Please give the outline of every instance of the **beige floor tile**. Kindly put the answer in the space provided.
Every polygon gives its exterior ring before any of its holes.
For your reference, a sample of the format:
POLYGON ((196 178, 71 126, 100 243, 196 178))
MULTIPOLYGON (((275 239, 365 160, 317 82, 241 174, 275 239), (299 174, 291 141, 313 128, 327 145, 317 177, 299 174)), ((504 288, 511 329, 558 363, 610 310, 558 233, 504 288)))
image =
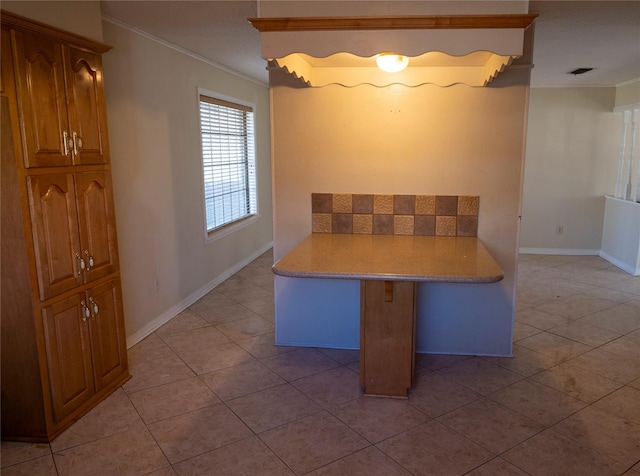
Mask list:
POLYGON ((552 430, 545 430, 505 453, 502 458, 522 469, 533 476, 549 476, 553 475, 576 476, 613 476, 618 475, 622 472, 624 465, 590 448, 579 443, 573 439, 562 435, 552 430))
MULTIPOLYGON (((249 300, 243 301, 243 306, 247 308, 256 314, 262 317, 266 318, 270 318, 274 316, 274 300, 272 295, 261 299, 249 300)), ((271 275, 270 279, 273 281, 273 277, 271 275)))
POLYGON ((553 367, 556 363, 554 357, 530 350, 515 343, 512 350, 514 357, 483 357, 483 359, 495 365, 505 368, 518 374, 527 377, 538 373, 553 367))
POLYGON ((121 387, 108 397, 61 434, 50 444, 54 453, 75 446, 91 442, 108 436, 115 435, 130 430, 144 428, 144 423, 121 387))
POLYGON ((188 308, 197 314, 212 325, 215 325, 235 320, 246 318, 255 315, 252 311, 234 301, 230 298, 215 291, 212 291, 188 308))
POLYGON ((450 475, 461 475, 481 465, 494 457, 492 453, 460 435, 437 421, 430 421, 376 445, 375 446, 415 475, 431 475, 435 474, 450 475))
POLYGON ((640 426, 640 390, 634 388, 629 386, 625 386, 610 394, 594 403, 595 406, 616 416, 634 423, 640 426))
POLYGON ((292 382, 292 385, 317 403, 326 408, 330 406, 336 405, 351 401, 359 398, 362 394, 359 383, 359 375, 345 367, 338 367, 321 373, 299 379, 292 382))
POLYGON ((435 373, 419 375, 413 387, 409 393, 409 404, 417 408, 428 415, 434 418, 455 409, 460 407, 480 398, 479 394, 453 381, 435 373))
POLYGON ((359 362, 360 354, 359 350, 355 349, 340 349, 322 348, 317 349, 323 354, 336 361, 344 365, 359 362))
POLYGON ((602 346, 602 347, 599 349, 622 357, 634 359, 640 362, 640 340, 624 336, 602 346))
POLYGON ((216 396, 206 384, 197 377, 192 377, 130 394, 129 398, 146 424, 148 424, 208 406, 220 403, 220 399, 216 396))
POLYGON ((600 346, 621 336, 619 333, 591 325, 580 319, 565 325, 559 326, 549 329, 548 332, 566 338, 594 347, 600 346))
POLYGON ((0 448, 0 467, 2 468, 51 454, 51 449, 48 443, 35 443, 6 441, 2 441, 0 448))
POLYGON ((132 378, 121 387, 128 393, 131 393, 148 388, 172 382, 193 376, 194 372, 177 356, 172 352, 170 356, 149 360, 137 361, 130 363, 130 373, 132 378))
POLYGON ((219 344, 214 347, 181 353, 179 357, 186 363, 190 369, 198 375, 230 367, 253 360, 252 356, 235 343, 227 343, 223 344, 219 344))
POLYGON ((556 363, 560 363, 584 353, 592 349, 590 346, 559 336, 547 332, 543 332, 521 340, 517 344, 521 346, 542 354, 552 359, 556 363))
POLYGON ((250 437, 181 462, 175 465, 175 470, 178 475, 201 476, 219 475, 224 476, 287 476, 295 474, 261 441, 256 437, 250 437))
POLYGON ((338 406, 330 410, 332 414, 372 443, 377 443, 390 437, 421 424, 430 419, 426 414, 413 407, 403 400, 398 399, 380 398, 363 396, 353 401, 338 406))
POLYGON ((289 384, 285 384, 250 394, 227 402, 230 409, 250 428, 256 433, 260 433, 270 429, 301 418, 321 410, 321 407, 289 384))
POLYGON ((286 380, 290 381, 318 373, 339 366, 337 362, 315 349, 309 348, 305 348, 294 351, 281 354, 271 357, 263 359, 263 363, 286 380))
POLYGON ((145 427, 120 433, 82 445, 54 453, 54 459, 59 474, 67 476, 77 476, 96 475, 133 476, 144 475, 170 465, 167 460, 149 432, 145 427))
POLYGON ((528 474, 499 457, 497 457, 468 473, 467 476, 526 476, 528 474))
POLYGON ((217 325, 216 329, 232 340, 235 341, 273 332, 274 326, 269 322, 256 315, 254 316, 217 325))
POLYGON ((148 425, 149 430, 168 459, 173 464, 240 440, 249 437, 252 433, 246 425, 223 404, 218 404, 164 420, 148 425))
POLYGON ((358 451, 370 445, 367 441, 333 416, 323 411, 268 431, 260 435, 261 439, 290 467, 298 474, 304 474, 358 451))
POLYGON ((264 334, 238 340, 236 343, 256 358, 260 359, 300 349, 300 347, 275 345, 275 333, 272 331, 264 334))
POLYGON ((54 461, 53 456, 50 452, 49 454, 32 459, 10 466, 3 467, 2 472, 3 476, 58 476, 54 461))
POLYGON ((544 330, 568 323, 569 319, 558 315, 531 308, 528 308, 521 311, 516 312, 515 317, 516 322, 530 326, 539 329, 544 330))
POLYGON ((562 364, 551 369, 531 377, 538 382, 548 386, 587 403, 592 403, 622 386, 622 384, 593 373, 567 364, 562 364))
POLYGON ((616 306, 590 315, 582 319, 586 323, 605 329, 622 334, 634 331, 640 328, 640 308, 624 304, 620 304, 616 306))
POLYGON ((254 360, 231 367, 201 375, 200 379, 208 385, 216 394, 220 398, 224 401, 240 397, 285 383, 283 379, 265 366, 261 362, 254 360))
POLYGON ((552 429, 579 442, 584 445, 592 448, 609 457, 618 461, 627 467, 640 461, 640 425, 624 420, 593 406, 590 406, 555 425, 552 429))
POLYGON ((165 467, 147 474, 144 476, 176 476, 177 473, 176 473, 172 467, 165 467))
POLYGON ((536 309, 573 320, 600 311, 616 306, 618 302, 611 300, 602 298, 588 294, 582 293, 561 298, 539 305, 536 309))
POLYGON ((531 379, 527 379, 497 391, 490 395, 489 398, 527 417, 544 425, 549 426, 561 420, 585 407, 586 403, 561 392, 539 383, 531 379))
POLYGON ((371 446, 366 448, 309 473, 309 476, 343 476, 347 475, 352 476, 408 476, 411 474, 375 447, 371 446))
POLYGON ((177 332, 161 337, 171 349, 179 355, 186 353, 213 347, 230 342, 230 339, 216 328, 209 325, 204 327, 177 332))
POLYGON ((165 337, 172 334, 179 332, 187 331, 199 328, 210 326, 210 324, 194 312, 189 309, 187 309, 174 317, 168 322, 158 329, 156 330, 155 334, 161 337, 165 337))
POLYGON ((473 357, 466 355, 458 355, 436 354, 425 354, 417 353, 415 357, 416 361, 416 365, 423 367, 431 371, 435 371, 458 363, 465 360, 471 359, 473 357))
POLYGON ((486 395, 522 379, 523 377, 515 373, 501 367, 492 364, 480 358, 475 358, 463 361, 459 363, 440 370, 437 373, 458 383, 482 395, 486 395))
POLYGON ((130 365, 136 364, 143 361, 160 359, 175 356, 175 354, 167 344, 158 336, 155 333, 150 335, 140 342, 128 349, 128 360, 130 365))
POLYGON ((628 383, 636 378, 640 377, 640 359, 636 359, 617 355, 606 352, 599 349, 595 349, 566 362, 569 365, 583 369, 622 383, 628 383))
POLYGON ((438 418, 441 423, 454 430, 495 454, 499 454, 516 445, 544 429, 543 425, 490 400, 478 400, 458 409, 448 413, 438 418))
POLYGON ((536 334, 541 332, 542 330, 519 321, 515 321, 513 331, 513 341, 516 342, 524 338, 529 337, 536 334))

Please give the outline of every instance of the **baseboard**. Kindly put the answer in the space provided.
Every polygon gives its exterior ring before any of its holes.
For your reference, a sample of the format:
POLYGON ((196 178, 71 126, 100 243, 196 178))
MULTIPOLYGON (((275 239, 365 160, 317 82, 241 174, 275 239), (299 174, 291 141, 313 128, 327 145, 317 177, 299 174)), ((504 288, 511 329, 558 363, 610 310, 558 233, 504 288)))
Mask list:
POLYGON ((599 256, 606 260, 615 266, 630 274, 634 276, 640 276, 640 269, 635 269, 627 263, 621 261, 613 257, 602 251, 601 250, 599 256))
POLYGON ((130 348, 148 336, 178 314, 183 311, 196 302, 216 287, 273 247, 273 242, 271 241, 255 252, 240 262, 223 272, 214 279, 206 284, 154 319, 141 329, 132 335, 127 337, 127 348, 130 348))
POLYGON ((595 256, 599 256, 601 252, 596 249, 577 249, 555 248, 530 248, 523 247, 519 248, 519 254, 528 254, 551 255, 574 255, 595 256))

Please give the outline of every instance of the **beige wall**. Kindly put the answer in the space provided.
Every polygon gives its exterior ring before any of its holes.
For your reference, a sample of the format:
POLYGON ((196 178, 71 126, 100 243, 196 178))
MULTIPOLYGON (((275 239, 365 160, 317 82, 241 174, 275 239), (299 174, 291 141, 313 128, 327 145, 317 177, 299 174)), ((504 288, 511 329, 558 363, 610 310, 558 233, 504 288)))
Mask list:
POLYGON ((270 164, 269 97, 267 87, 243 79, 121 27, 105 22, 103 26, 105 41, 115 48, 104 56, 105 77, 120 253, 127 332, 130 344, 139 340, 245 264, 271 246, 272 236, 270 164), (257 158, 260 218, 256 223, 209 244, 205 244, 203 190, 198 118, 198 87, 255 104, 257 144, 257 158))
POLYGON ((615 103, 615 108, 622 108, 631 106, 640 107, 640 77, 634 81, 628 82, 624 84, 620 85, 616 88, 615 103))
POLYGON ((597 254, 601 246, 604 206, 604 195, 614 193, 622 122, 621 114, 612 112, 616 92, 615 88, 532 88, 530 100, 523 197, 522 224, 520 246, 522 251, 544 253, 588 253, 597 254), (563 234, 556 234, 556 226, 563 226, 563 234))
POLYGON ((2 9, 81 35, 102 41, 112 46, 113 50, 103 55, 114 189, 127 338, 129 346, 140 340, 253 259, 271 247, 272 241, 269 98, 267 87, 236 76, 146 37, 102 21, 99 1, 2 1, 2 9), (256 116, 256 146, 260 218, 253 224, 215 242, 205 244, 203 190, 199 144, 197 87, 254 103, 256 116))
POLYGON ((3 0, 0 5, 2 9, 27 17, 37 21, 99 41, 103 41, 100 1, 11 1, 3 0))

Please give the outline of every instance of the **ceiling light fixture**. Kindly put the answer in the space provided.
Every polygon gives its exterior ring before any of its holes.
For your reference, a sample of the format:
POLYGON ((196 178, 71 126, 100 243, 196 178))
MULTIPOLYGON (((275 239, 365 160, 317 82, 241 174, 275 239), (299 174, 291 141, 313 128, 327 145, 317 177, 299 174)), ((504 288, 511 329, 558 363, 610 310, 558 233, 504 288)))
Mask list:
POLYGON ((409 62, 408 57, 394 53, 390 52, 385 52, 377 55, 376 60, 377 66, 382 70, 386 72, 393 73, 401 71, 406 68, 409 62))

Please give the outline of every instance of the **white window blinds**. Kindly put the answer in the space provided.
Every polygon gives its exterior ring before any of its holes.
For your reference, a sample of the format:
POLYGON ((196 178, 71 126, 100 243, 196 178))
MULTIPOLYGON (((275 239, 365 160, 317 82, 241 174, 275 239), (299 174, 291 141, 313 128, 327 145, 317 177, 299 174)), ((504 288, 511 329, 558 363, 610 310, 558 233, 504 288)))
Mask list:
POLYGON ((256 187, 253 111, 250 107, 200 95, 200 119, 207 231, 212 231, 253 214, 257 213, 256 198, 256 187))

